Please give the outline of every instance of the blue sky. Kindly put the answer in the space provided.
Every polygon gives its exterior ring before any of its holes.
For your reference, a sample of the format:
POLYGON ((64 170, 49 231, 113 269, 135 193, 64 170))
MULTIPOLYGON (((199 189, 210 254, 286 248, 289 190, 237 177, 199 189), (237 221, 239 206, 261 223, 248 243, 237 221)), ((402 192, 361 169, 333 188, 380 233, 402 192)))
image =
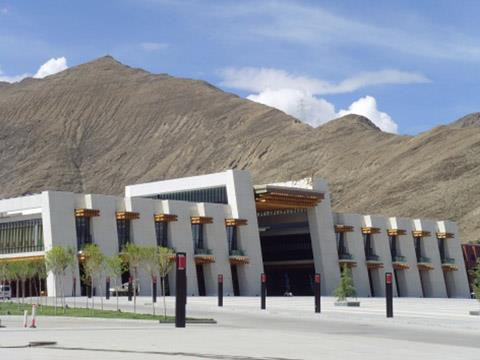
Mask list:
POLYGON ((13 81, 29 74, 38 77, 109 54, 124 63, 154 72, 205 80, 228 91, 277 107, 315 126, 339 115, 354 112, 366 114, 386 131, 415 134, 437 125, 450 122, 468 113, 480 110, 479 66, 480 62, 480 28, 478 24, 480 1, 338 1, 207 1, 181 0, 42 1, 0 0, 0 79, 13 81), (40 66, 53 58, 65 58, 64 63, 48 63, 41 74, 37 72, 40 66))

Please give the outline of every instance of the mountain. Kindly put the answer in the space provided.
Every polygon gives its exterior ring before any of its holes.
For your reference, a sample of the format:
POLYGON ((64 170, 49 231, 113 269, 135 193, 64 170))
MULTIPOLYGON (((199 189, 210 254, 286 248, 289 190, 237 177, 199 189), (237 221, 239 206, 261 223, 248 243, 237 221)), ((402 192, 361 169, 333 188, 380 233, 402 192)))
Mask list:
POLYGON ((206 173, 232 168, 250 169, 256 183, 297 179, 314 174, 330 182, 334 209, 340 211, 451 219, 459 222, 463 240, 478 240, 480 208, 480 127, 441 126, 416 136, 404 136, 384 133, 363 116, 347 115, 317 128, 313 128, 280 111, 225 92, 203 81, 176 78, 165 74, 154 74, 126 66, 107 56, 42 79, 26 79, 18 83, 0 87, 0 198, 49 189, 112 194, 122 194, 124 185, 169 178, 206 173))
POLYGON ((465 116, 461 118, 456 121, 451 125, 452 127, 467 128, 476 127, 480 127, 480 112, 475 112, 477 113, 472 113, 465 116))

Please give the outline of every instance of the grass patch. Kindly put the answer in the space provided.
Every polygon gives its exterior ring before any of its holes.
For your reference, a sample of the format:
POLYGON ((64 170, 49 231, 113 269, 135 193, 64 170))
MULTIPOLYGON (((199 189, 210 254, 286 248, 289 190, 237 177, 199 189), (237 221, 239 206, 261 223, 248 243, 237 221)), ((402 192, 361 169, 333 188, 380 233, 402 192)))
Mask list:
MULTIPOLYGON (((105 310, 95 309, 94 313, 92 309, 80 308, 71 308, 71 307, 64 309, 58 306, 56 315, 54 306, 39 305, 37 308, 37 316, 58 316, 72 317, 95 318, 120 319, 147 320, 154 320, 163 323, 172 323, 175 321, 175 317, 171 316, 164 317, 163 315, 157 315, 138 313, 127 312, 112 310, 105 310)), ((19 304, 12 302, 0 302, 0 315, 23 315, 25 310, 27 310, 31 316, 32 305, 28 304, 19 304)), ((187 318, 187 322, 198 323, 215 323, 214 319, 209 319, 187 318)))

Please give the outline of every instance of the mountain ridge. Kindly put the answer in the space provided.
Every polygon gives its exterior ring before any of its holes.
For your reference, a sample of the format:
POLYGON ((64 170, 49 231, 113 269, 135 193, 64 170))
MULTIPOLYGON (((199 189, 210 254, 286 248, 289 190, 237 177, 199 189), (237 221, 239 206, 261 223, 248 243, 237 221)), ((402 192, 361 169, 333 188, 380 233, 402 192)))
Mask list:
POLYGON ((369 120, 359 115, 348 115, 314 128, 280 111, 225 92, 204 81, 178 78, 165 74, 152 74, 144 70, 123 65, 111 57, 107 56, 42 79, 26 80, 0 88, 0 198, 48 189, 121 195, 124 185, 157 180, 215 172, 231 168, 250 170, 256 183, 275 182, 301 178, 314 174, 329 181, 334 209, 338 211, 457 220, 464 240, 476 240, 480 226, 478 218, 480 197, 476 190, 480 184, 480 128, 466 128, 451 126, 438 127, 415 136, 384 133, 369 120))

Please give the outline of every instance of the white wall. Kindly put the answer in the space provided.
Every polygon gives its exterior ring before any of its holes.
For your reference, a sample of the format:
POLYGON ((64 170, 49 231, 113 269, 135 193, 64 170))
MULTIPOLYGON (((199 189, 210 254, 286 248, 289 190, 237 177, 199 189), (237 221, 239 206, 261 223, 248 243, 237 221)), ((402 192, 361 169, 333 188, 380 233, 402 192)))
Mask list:
POLYGON ((430 258, 434 269, 429 271, 420 271, 420 275, 423 285, 424 297, 447 297, 446 289, 441 262, 437 239, 436 238, 436 234, 437 226, 435 221, 424 219, 414 219, 413 221, 415 230, 420 231, 428 231, 431 235, 423 238, 421 241, 421 245, 422 255, 430 258))
POLYGON ((361 231, 361 227, 363 226, 362 220, 362 216, 357 214, 350 214, 338 213, 336 217, 336 224, 352 226, 354 227, 354 231, 345 233, 345 238, 348 250, 356 262, 356 267, 352 267, 352 276, 355 287, 356 288, 357 296, 362 297, 369 297, 371 296, 364 247, 363 239, 361 231))
POLYGON ((439 232, 446 232, 454 234, 454 238, 446 239, 443 240, 445 245, 445 256, 450 257, 455 259, 455 264, 458 268, 458 270, 444 273, 449 297, 462 298, 470 298, 470 293, 467 274, 466 272, 464 259, 461 247, 458 230, 456 224, 450 221, 438 221, 437 224, 439 232))
POLYGON ((199 215, 213 218, 213 224, 204 224, 205 245, 208 249, 212 250, 212 254, 215 258, 215 262, 210 264, 204 264, 203 266, 207 296, 212 296, 218 293, 217 279, 219 274, 223 274, 224 284, 224 293, 227 295, 233 295, 233 289, 232 278, 229 260, 228 244, 225 223, 227 205, 205 203, 201 203, 197 206, 199 215))
MULTIPOLYGON (((74 193, 50 191, 46 191, 42 193, 42 217, 44 236, 45 248, 46 252, 54 246, 59 246, 70 247, 77 251, 77 244, 74 212, 75 208, 75 200, 74 193)), ((53 274, 49 273, 47 279, 47 290, 49 296, 60 295, 60 281, 55 280, 53 274)), ((73 279, 71 274, 67 273, 65 279, 64 287, 66 295, 70 295, 72 292, 73 279)), ((78 266, 74 270, 74 276, 79 280, 79 275, 78 266)), ((77 280, 77 294, 80 294, 80 282, 77 280)))
MULTIPOLYGON (((383 264, 383 268, 373 269, 371 271, 371 276, 374 283, 375 296, 380 297, 385 296, 385 273, 390 271, 393 275, 393 269, 392 265, 390 248, 387 230, 387 219, 382 216, 364 215, 364 226, 378 228, 380 229, 380 233, 371 235, 372 243, 372 247, 375 254, 378 255, 383 264)), ((396 296, 396 286, 394 278, 393 291, 394 296, 396 296)))
POLYGON ((397 274, 400 290, 400 295, 403 297, 422 297, 422 291, 419 272, 417 266, 416 256, 414 244, 412 236, 413 225, 411 219, 394 217, 390 217, 389 220, 389 225, 391 229, 400 229, 406 231, 406 235, 399 235, 397 238, 397 254, 407 257, 406 258, 409 269, 397 270, 397 274))
POLYGON ((328 296, 332 295, 340 280, 340 272, 338 262, 338 256, 334 228, 333 215, 330 203, 330 196, 327 184, 319 180, 314 180, 312 187, 313 189, 324 193, 325 197, 320 204, 313 208, 307 210, 310 233, 311 237, 315 268, 316 272, 321 274, 321 289, 323 294, 328 296))

